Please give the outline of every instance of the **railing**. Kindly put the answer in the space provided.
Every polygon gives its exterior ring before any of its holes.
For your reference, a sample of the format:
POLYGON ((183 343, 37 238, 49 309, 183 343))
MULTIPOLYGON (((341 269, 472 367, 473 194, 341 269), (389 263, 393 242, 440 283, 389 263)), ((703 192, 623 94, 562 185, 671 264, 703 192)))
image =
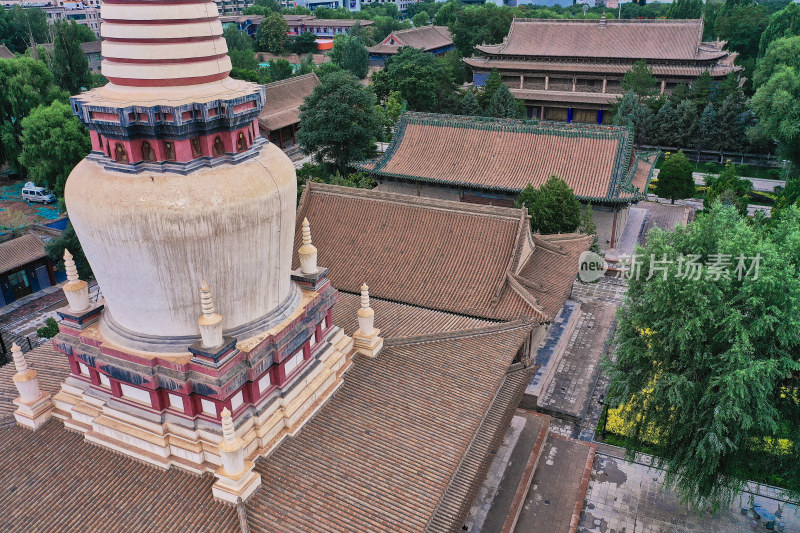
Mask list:
POLYGON ((23 353, 30 351, 39 346, 45 343, 48 339, 42 339, 35 335, 23 336, 12 332, 4 328, 0 327, 0 367, 12 361, 11 347, 15 343, 21 348, 23 353))
MULTIPOLYGON (((699 150, 699 160, 705 162, 715 162, 723 164, 729 160, 733 163, 776 168, 786 168, 789 164, 789 162, 780 158, 773 154, 760 154, 707 150, 699 150)), ((684 148, 664 146, 646 145, 641 145, 637 148, 648 150, 661 150, 662 153, 669 152, 674 153, 681 149, 690 160, 698 160, 698 150, 691 148, 684 148)))

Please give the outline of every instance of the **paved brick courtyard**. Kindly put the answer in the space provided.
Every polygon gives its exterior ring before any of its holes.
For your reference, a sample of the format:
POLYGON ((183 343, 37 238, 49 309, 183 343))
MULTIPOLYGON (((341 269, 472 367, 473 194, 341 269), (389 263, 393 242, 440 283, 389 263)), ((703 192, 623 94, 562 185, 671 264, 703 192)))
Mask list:
MULTIPOLYGON (((699 513, 680 503, 675 493, 662 489, 663 471, 610 456, 597 451, 594 461, 594 465, 577 533, 739 533, 768 530, 754 519, 740 513, 741 504, 747 505, 748 495, 738 497, 731 507, 713 516, 707 513, 699 513)), ((782 519, 785 532, 800 533, 800 509, 795 505, 783 504, 782 519)), ((755 496, 755 502, 771 512, 775 511, 781 502, 770 497, 755 496)), ((772 497, 776 494, 767 489, 767 493, 772 497)))

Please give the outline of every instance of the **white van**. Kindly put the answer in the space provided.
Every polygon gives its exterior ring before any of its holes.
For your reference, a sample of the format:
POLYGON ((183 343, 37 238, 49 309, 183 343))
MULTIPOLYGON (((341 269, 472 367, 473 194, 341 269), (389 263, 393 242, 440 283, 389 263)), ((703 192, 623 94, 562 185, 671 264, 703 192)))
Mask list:
POLYGON ((51 203, 56 201, 56 197, 46 188, 36 186, 33 182, 27 182, 22 189, 22 198, 27 202, 38 202, 46 204, 51 203))

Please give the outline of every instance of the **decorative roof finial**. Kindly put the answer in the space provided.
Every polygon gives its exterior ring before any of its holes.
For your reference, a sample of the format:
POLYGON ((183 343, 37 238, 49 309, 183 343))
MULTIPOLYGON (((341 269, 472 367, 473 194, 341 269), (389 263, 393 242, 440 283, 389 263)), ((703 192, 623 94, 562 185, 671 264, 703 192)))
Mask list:
POLYGON ((223 433, 224 440, 229 443, 233 443, 235 439, 235 430, 231 414, 227 407, 222 410, 221 414, 221 418, 223 433))
POLYGON ((203 346, 209 348, 223 345, 223 339, 222 316, 216 312, 211 290, 207 282, 203 280, 200 286, 200 297, 202 314, 198 321, 203 346))
POLYGON ((298 251, 301 267, 302 274, 314 274, 318 271, 317 262, 317 248, 313 246, 311 238, 310 224, 307 218, 304 218, 302 225, 302 244, 298 251))
POLYGON ((81 312, 89 309, 91 304, 88 293, 88 283, 79 279, 77 268, 72 254, 65 248, 63 258, 68 281, 63 287, 64 292, 69 304, 69 309, 74 312, 81 312))
POLYGON ((353 335, 354 345, 358 352, 371 357, 375 357, 383 346, 383 339, 379 336, 380 330, 374 328, 374 311, 370 305, 369 286, 364 282, 361 287, 361 297, 360 295, 361 306, 357 312, 359 328, 353 335))
POLYGON ((73 259, 73 255, 65 247, 64 254, 64 263, 68 281, 78 281, 79 277, 76 265, 73 259))
POLYGON ((26 360, 22 351, 20 347, 14 342, 11 348, 13 360, 17 371, 17 373, 23 374, 27 372, 28 368, 26 360))

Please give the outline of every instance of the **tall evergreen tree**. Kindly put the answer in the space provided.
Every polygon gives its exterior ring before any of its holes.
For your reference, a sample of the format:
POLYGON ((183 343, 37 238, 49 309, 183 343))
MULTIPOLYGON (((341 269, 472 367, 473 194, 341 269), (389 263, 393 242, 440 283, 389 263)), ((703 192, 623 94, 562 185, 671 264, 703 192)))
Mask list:
POLYGON ((520 109, 519 104, 506 85, 503 82, 492 97, 487 110, 487 115, 500 118, 520 118, 520 109))
POLYGON ((695 148, 698 150, 697 155, 697 159, 699 162, 700 150, 706 150, 718 148, 717 123, 717 115, 711 103, 708 103, 702 113, 698 122, 698 128, 696 137, 695 148))
POLYGON ((487 109, 494 94, 503 83, 502 78, 497 70, 498 69, 492 69, 487 79, 482 91, 478 95, 478 100, 483 109, 487 109))
POLYGON ((592 235, 593 237, 592 243, 589 248, 591 252, 599 253, 598 239, 597 234, 597 227, 593 219, 593 208, 591 203, 588 203, 584 208, 581 217, 581 222, 579 228, 580 232, 588 235, 592 235))
POLYGON ((680 135, 679 129, 680 125, 678 116, 676 110, 668 99, 661 107, 658 112, 655 119, 656 127, 656 131, 655 138, 657 143, 662 146, 676 146, 676 140, 680 135))
POLYGON ((746 131, 747 124, 744 118, 745 108, 744 101, 732 93, 721 104, 717 123, 720 134, 718 138, 718 147, 723 150, 741 152, 745 151, 747 142, 746 131))
POLYGON ((635 63, 631 69, 626 72, 621 83, 623 90, 628 91, 633 91, 641 98, 651 97, 657 93, 656 89, 657 81, 653 74, 652 70, 643 59, 635 63))
POLYGON ((759 56, 763 56, 771 43, 780 38, 800 35, 800 4, 795 2, 790 2, 783 10, 773 14, 767 26, 761 35, 759 43, 759 56))
POLYGON ((675 0, 668 12, 668 18, 673 19, 698 19, 702 17, 703 11, 703 4, 702 0, 675 0))
POLYGON ((476 116, 482 115, 482 111, 479 103, 474 91, 468 89, 464 94, 461 99, 459 111, 461 115, 476 116))
POLYGON ((699 120, 697 108, 694 102, 690 100, 683 100, 678 106, 676 110, 679 126, 676 138, 676 143, 679 148, 693 146, 699 120))
POLYGON ((285 50, 287 39, 288 25, 281 14, 276 12, 272 12, 262 20, 258 27, 255 38, 258 50, 268 52, 274 54, 282 54, 285 50))
POLYGON ((81 42, 78 36, 78 24, 74 21, 57 21, 54 27, 55 33, 53 60, 51 66, 56 84, 72 95, 78 94, 82 87, 88 87, 90 82, 90 73, 86 56, 81 47, 81 42))

